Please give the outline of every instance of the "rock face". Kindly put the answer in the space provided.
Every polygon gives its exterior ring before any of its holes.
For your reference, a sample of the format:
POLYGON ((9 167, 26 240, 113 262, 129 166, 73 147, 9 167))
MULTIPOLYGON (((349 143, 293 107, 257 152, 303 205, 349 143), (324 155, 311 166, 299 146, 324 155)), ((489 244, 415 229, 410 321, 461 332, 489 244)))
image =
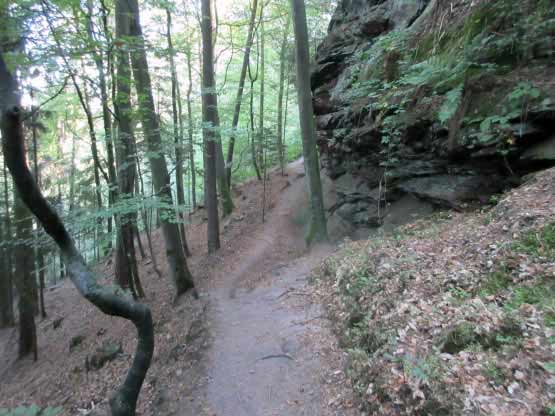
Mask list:
POLYGON ((413 205, 416 212, 426 212, 435 207, 461 208, 473 202, 486 202, 492 194, 519 183, 520 175, 554 164, 555 82, 550 74, 555 73, 555 18, 549 8, 541 9, 535 1, 405 0, 342 0, 333 16, 326 39, 319 46, 311 79, 320 153, 324 171, 331 181, 335 198, 329 211, 356 228, 370 228, 402 219, 392 213, 403 212, 402 205, 409 203, 404 216, 409 221, 413 205))

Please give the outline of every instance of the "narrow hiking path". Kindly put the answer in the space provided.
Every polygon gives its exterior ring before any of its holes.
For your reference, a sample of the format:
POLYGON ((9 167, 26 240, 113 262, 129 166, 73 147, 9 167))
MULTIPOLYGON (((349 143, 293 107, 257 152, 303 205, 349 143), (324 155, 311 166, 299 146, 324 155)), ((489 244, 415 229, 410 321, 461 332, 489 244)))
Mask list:
MULTIPOLYGON (((346 401, 344 376, 341 372, 343 357, 330 331, 314 287, 306 283, 310 270, 334 249, 331 245, 319 247, 307 252, 303 237, 303 228, 307 210, 307 199, 302 160, 288 166, 285 178, 276 170, 272 171, 267 189, 267 214, 265 224, 261 222, 262 185, 256 180, 244 182, 234 189, 236 211, 222 222, 222 247, 215 256, 206 255, 206 225, 202 208, 193 214, 186 233, 193 253, 189 263, 202 296, 199 301, 185 295, 174 305, 172 287, 168 282, 164 243, 160 230, 154 230, 152 236, 153 247, 163 278, 154 272, 150 257, 140 259, 139 268, 155 324, 155 349, 152 363, 139 398, 137 414, 143 416, 182 416, 349 415, 339 406, 346 401)), ((41 406, 64 406, 61 416, 88 415, 106 415, 108 397, 118 387, 130 364, 136 341, 134 328, 125 321, 102 314, 81 298, 69 280, 64 280, 48 289, 45 298, 48 317, 39 321, 39 360, 17 360, 17 331, 13 328, 0 330, 0 407, 15 407, 25 403, 35 403, 41 406), (87 365, 90 355, 106 342, 120 344, 123 352, 99 370, 89 371, 87 365)), ((113 281, 113 260, 110 256, 95 267, 106 285, 113 281)))
POLYGON ((253 234, 241 236, 251 241, 243 249, 233 268, 214 277, 214 284, 204 294, 209 300, 206 314, 208 347, 198 358, 191 371, 196 375, 197 386, 191 394, 180 401, 176 414, 185 415, 234 416, 293 415, 345 415, 345 410, 335 409, 326 387, 335 382, 329 360, 339 358, 330 343, 331 336, 326 328, 322 308, 311 298, 307 282, 310 271, 334 249, 331 245, 319 246, 309 252, 304 248, 303 227, 299 220, 307 204, 302 161, 298 161, 287 166, 288 182, 279 192, 279 196, 266 221, 253 234))

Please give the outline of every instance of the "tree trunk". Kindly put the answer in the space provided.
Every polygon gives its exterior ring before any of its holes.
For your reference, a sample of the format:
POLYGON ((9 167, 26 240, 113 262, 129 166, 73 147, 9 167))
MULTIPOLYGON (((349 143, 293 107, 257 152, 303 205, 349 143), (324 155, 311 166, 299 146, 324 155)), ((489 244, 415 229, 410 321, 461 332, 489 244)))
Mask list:
MULTIPOLYGON (((216 174, 222 207, 222 214, 224 217, 230 214, 234 208, 229 185, 226 175, 222 141, 220 127, 220 121, 217 100, 216 84, 214 74, 214 61, 211 62, 212 72, 213 104, 214 119, 211 123, 214 130, 214 140, 216 149, 216 174)), ((216 43, 217 31, 217 15, 215 12, 215 4, 214 0, 211 0, 209 5, 210 23, 211 30, 215 35, 212 39, 212 46, 211 51, 212 59, 214 60, 214 48, 216 43)))
POLYGON ((183 138, 181 102, 179 91, 179 86, 174 56, 175 52, 173 46, 171 31, 171 14, 169 9, 166 9, 167 23, 167 34, 168 50, 170 65, 171 79, 172 109, 176 167, 175 168, 177 209, 177 215, 183 248, 185 255, 190 256, 189 249, 187 245, 185 231, 183 210, 185 203, 185 198, 183 178, 183 138))
MULTIPOLYGON (((248 72, 250 83, 250 98, 249 102, 250 108, 250 123, 251 141, 250 145, 251 153, 251 160, 257 176, 257 180, 261 181, 262 179, 257 161, 256 154, 256 148, 255 144, 256 138, 256 133, 254 121, 254 84, 258 78, 259 68, 259 61, 260 55, 258 52, 257 56, 256 67, 256 71, 254 76, 253 76, 249 61, 248 68, 248 72)), ((257 42, 257 50, 258 48, 258 40, 257 42)))
POLYGON ((194 137, 192 113, 191 95, 193 86, 192 79, 191 45, 189 44, 186 51, 188 78, 187 101, 188 132, 189 152, 189 158, 191 181, 192 207, 193 212, 197 208, 196 189, 196 174, 194 146, 194 137))
MULTIPOLYGON (((11 257, 9 248, 5 246, 0 248, 0 328, 12 326, 15 322, 13 310, 13 293, 12 282, 11 257)), ((0 241, 4 242, 13 240, 8 226, 9 218, 8 206, 6 204, 6 217, 4 218, 0 217, 0 241)), ((5 183, 5 188, 7 192, 7 183, 5 183)), ((7 180, 6 175, 3 180, 7 180)))
MULTIPOLYGON (((127 44, 122 48, 118 48, 116 52, 117 69, 116 84, 116 113, 118 124, 118 145, 116 151, 118 170, 118 198, 123 204, 127 198, 132 198, 134 189, 136 168, 135 148, 131 118, 132 112, 130 100, 131 90, 129 81, 131 74, 127 44)), ((118 233, 116 247, 116 256, 115 275, 117 283, 123 288, 129 288, 135 297, 140 295, 136 290, 135 282, 139 279, 135 253, 134 236, 134 214, 126 213, 117 216, 118 233)), ((116 37, 123 43, 130 32, 130 20, 127 7, 121 7, 120 2, 116 2, 116 37)))
POLYGON ((19 315, 19 339, 18 356, 21 358, 33 352, 36 358, 37 351, 36 338, 35 312, 36 308, 36 281, 33 275, 33 251, 28 242, 32 237, 32 219, 27 208, 21 199, 20 192, 16 191, 14 197, 14 217, 16 225, 15 230, 18 242, 15 249, 15 282, 19 297, 18 307, 19 315))
MULTIPOLYGON (((141 213, 146 235, 153 268, 160 279, 162 277, 161 273, 158 267, 156 255, 154 254, 153 250, 151 234, 151 221, 148 221, 148 216, 147 209, 143 207, 143 209, 141 209, 141 213)), ((138 182, 139 190, 139 194, 144 196, 144 182, 142 178, 142 173, 140 167, 140 163, 137 163, 138 182)))
POLYGON ((132 67, 138 99, 140 113, 149 155, 149 162, 151 166, 153 184, 157 194, 164 206, 161 210, 161 221, 170 273, 176 288, 176 296, 183 294, 188 290, 194 288, 193 280, 187 264, 177 224, 172 219, 172 210, 173 204, 170 180, 166 162, 163 153, 158 119, 155 112, 154 102, 152 93, 151 82, 142 31, 140 24, 139 11, 137 0, 118 0, 117 4, 128 5, 132 17, 131 22, 131 36, 135 39, 131 54, 132 67))
POLYGON ((215 130, 217 127, 217 98, 215 88, 213 61, 212 22, 212 15, 210 9, 210 0, 201 0, 201 9, 202 49, 202 102, 203 124, 204 158, 205 198, 208 220, 208 252, 213 253, 220 248, 218 206, 217 202, 216 181, 217 172, 216 159, 217 155, 216 138, 215 130))
MULTIPOLYGON (((110 401, 112 416, 134 416, 138 396, 151 361, 154 347, 154 339, 151 313, 148 307, 119 296, 113 289, 98 286, 97 279, 87 266, 83 258, 76 248, 74 243, 57 214, 49 205, 37 186, 27 165, 25 156, 23 130, 21 124, 21 111, 18 100, 8 100, 9 106, 7 110, 3 108, 1 120, 2 140, 4 156, 17 188, 25 203, 45 228, 46 232, 53 238, 59 247, 68 269, 68 273, 80 294, 106 314, 122 317, 134 323, 138 333, 138 340, 134 358, 131 367, 123 384, 110 401)), ((11 77, 0 54, 0 91, 11 77)))
POLYGON ((231 132, 228 147, 226 166, 226 175, 228 184, 231 185, 231 177, 233 161, 236 131, 238 126, 243 93, 247 70, 250 58, 250 54, 252 46, 254 34, 254 29, 258 4, 258 0, 254 0, 252 6, 247 37, 238 87, 233 115, 231 132))
MULTIPOLYGON (((104 140, 107 154, 108 174, 109 183, 108 184, 109 189, 108 198, 110 208, 117 199, 116 191, 117 185, 117 180, 114 151, 112 136, 112 130, 111 116, 108 104, 108 95, 105 71, 103 61, 103 55, 102 50, 93 50, 93 59, 97 69, 101 102, 102 106, 102 113, 104 133, 104 140)), ((87 0, 87 32, 89 40, 93 45, 96 41, 93 32, 92 24, 93 4, 93 0, 87 0)), ((109 237, 107 249, 111 249, 112 216, 108 220, 108 227, 107 231, 109 237)), ((104 28, 107 31, 107 13, 103 6, 101 9, 104 28)))
POLYGON ((283 109, 284 87, 285 82, 287 42, 289 33, 290 21, 290 17, 288 15, 280 50, 279 88, 278 90, 277 121, 277 132, 276 138, 279 164, 282 176, 283 176, 285 163, 284 152, 283 116, 284 118, 283 109))
MULTIPOLYGON (((39 241, 38 224, 37 225, 37 229, 34 233, 36 261, 37 261, 37 272, 39 284, 39 303, 38 301, 39 308, 42 318, 46 318, 46 315, 44 299, 45 279, 44 266, 44 254, 39 241)), ((40 172, 38 162, 37 126, 36 114, 34 111, 31 120, 32 130, 33 154, 33 166, 34 176, 37 184, 40 188, 40 172)), ((32 89, 31 91, 31 98, 32 96, 32 89)))
POLYGON ((259 106, 259 119, 258 132, 256 146, 256 158, 259 166, 265 175, 266 168, 264 165, 263 149, 264 145, 264 116, 265 118, 264 110, 265 88, 265 44, 264 21, 264 3, 262 2, 260 10, 260 69, 260 83, 259 106))
POLYGON ((304 0, 291 0, 291 4, 295 37, 298 100, 301 131, 303 146, 304 163, 310 199, 311 217, 306 238, 307 244, 319 240, 328 240, 327 227, 322 192, 318 154, 316 144, 316 136, 310 84, 310 68, 308 34, 306 20, 306 14, 304 0))

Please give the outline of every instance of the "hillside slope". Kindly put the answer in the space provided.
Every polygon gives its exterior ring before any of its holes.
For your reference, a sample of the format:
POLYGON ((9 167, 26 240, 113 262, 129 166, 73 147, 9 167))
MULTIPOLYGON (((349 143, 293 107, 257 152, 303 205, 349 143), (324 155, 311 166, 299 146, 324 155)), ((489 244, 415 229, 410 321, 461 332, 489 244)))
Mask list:
POLYGON ((506 194, 494 205, 473 213, 445 212, 400 228, 391 235, 347 244, 335 256, 326 260, 317 275, 320 292, 330 313, 343 347, 349 354, 348 374, 362 409, 377 415, 554 415, 555 408, 555 168, 528 178, 524 185, 506 194))

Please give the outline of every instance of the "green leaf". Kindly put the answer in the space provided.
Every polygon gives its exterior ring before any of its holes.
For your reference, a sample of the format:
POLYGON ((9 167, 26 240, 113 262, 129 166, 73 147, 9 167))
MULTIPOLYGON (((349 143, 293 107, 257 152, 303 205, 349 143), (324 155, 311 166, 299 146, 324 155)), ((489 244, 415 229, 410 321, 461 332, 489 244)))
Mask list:
POLYGON ((450 91, 446 94, 446 98, 439 111, 438 116, 441 123, 445 123, 452 118, 458 109, 461 102, 464 88, 463 84, 459 84, 458 86, 450 91))
POLYGON ((541 362, 539 363, 542 368, 549 373, 554 374, 555 374, 555 362, 549 362, 541 363, 541 362))

